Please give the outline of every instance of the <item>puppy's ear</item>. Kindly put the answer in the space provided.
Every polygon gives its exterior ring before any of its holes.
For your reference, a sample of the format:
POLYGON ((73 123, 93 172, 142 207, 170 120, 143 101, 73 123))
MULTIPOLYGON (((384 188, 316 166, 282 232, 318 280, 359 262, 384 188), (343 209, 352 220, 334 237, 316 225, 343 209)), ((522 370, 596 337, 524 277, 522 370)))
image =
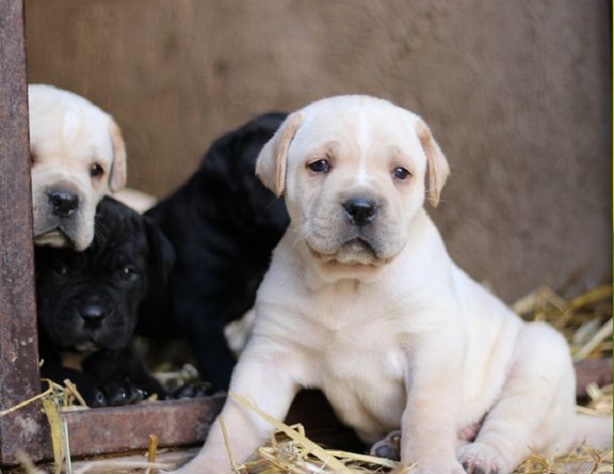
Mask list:
POLYGON ((150 272, 155 279, 160 279, 165 283, 175 262, 175 252, 171 243, 159 228, 158 224, 146 216, 143 216, 143 220, 149 249, 150 272))
POLYGON ((114 158, 109 179, 109 187, 112 192, 116 192, 122 189, 126 186, 127 178, 127 155, 125 145, 120 128, 118 126, 111 118, 109 121, 108 130, 111 138, 113 149, 114 158))
POLYGON ((434 139, 428 126, 420 119, 416 125, 416 131, 427 158, 427 194, 429 203, 434 207, 438 206, 441 191, 450 173, 448 161, 437 143, 434 139))
POLYGON ((284 121, 280 127, 262 149, 257 159, 256 166, 256 174, 265 186, 271 190, 278 197, 283 194, 285 187, 286 165, 288 149, 303 119, 301 113, 293 113, 284 121))

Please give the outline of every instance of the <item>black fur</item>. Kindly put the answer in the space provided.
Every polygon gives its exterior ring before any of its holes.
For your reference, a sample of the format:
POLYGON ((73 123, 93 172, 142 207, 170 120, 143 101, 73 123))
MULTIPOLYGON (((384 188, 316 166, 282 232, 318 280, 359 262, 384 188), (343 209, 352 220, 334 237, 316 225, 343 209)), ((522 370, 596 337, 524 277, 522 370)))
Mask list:
POLYGON ((146 294, 150 279, 164 279, 172 264, 173 249, 155 223, 122 204, 110 198, 104 198, 98 205, 95 220, 95 237, 91 246, 83 252, 76 252, 71 249, 35 247, 39 341, 39 353, 44 362, 40 376, 62 383, 65 378, 71 379, 90 406, 120 405, 130 403, 153 393, 165 398, 165 390, 148 372, 144 363, 132 348, 131 341, 137 321, 138 306, 146 294), (63 363, 68 357, 82 359, 82 370, 66 367, 63 363))
POLYGON ((162 284, 154 285, 142 307, 145 317, 138 331, 145 335, 162 336, 172 333, 188 337, 195 354, 203 377, 212 384, 213 390, 224 390, 228 387, 234 360, 223 333, 226 323, 241 316, 253 306, 257 289, 269 265, 272 251, 282 236, 290 221, 284 203, 264 187, 255 175, 255 163, 260 150, 287 116, 280 113, 271 113, 260 116, 215 141, 205 156, 201 167, 181 188, 146 214, 156 221, 173 244, 176 254, 176 261, 167 293, 162 284))

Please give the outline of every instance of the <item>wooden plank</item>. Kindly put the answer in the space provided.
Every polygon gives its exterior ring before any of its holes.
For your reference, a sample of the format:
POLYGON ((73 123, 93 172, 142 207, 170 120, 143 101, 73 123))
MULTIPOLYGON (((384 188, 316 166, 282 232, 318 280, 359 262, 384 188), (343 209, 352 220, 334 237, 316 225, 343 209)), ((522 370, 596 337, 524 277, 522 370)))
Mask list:
MULTIPOLYGON (((211 425, 224 403, 224 395, 204 398, 141 403, 137 405, 63 412, 63 417, 67 422, 71 456, 78 457, 114 453, 119 453, 147 449, 150 434, 158 436, 160 447, 180 446, 202 444, 211 425)), ((51 447, 46 442, 44 458, 49 459, 52 455, 51 447)))
MULTIPOLYGON (((28 120, 24 13, 22 0, 0 0, 0 329, 0 410, 4 410, 40 392, 37 363, 38 359, 34 288, 29 145, 28 138, 28 120)), ((36 457, 40 455, 41 438, 44 434, 39 404, 32 404, 0 419, 0 463, 14 463, 16 450, 21 449, 36 457)))

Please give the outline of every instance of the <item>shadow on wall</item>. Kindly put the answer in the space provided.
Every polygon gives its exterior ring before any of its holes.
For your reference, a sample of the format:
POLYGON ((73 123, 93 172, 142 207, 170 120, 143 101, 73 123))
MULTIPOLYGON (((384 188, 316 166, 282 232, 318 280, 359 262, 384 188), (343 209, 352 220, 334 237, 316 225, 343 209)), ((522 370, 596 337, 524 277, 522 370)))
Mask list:
POLYGON ((91 0, 87 2, 26 0, 29 81, 47 82, 81 93, 112 113, 123 128, 129 151, 130 186, 163 196, 179 185, 197 166, 205 149, 215 137, 263 111, 295 109, 314 99, 341 93, 366 93, 387 98, 424 116, 451 162, 452 175, 439 208, 431 213, 440 226, 454 258, 477 279, 486 281, 509 302, 543 283, 573 291, 611 278, 611 96, 608 1, 581 4, 573 0, 562 0, 553 4, 533 0, 453 2, 437 0, 375 2, 359 0, 314 3, 308 0, 262 0, 254 3, 237 0, 91 0))

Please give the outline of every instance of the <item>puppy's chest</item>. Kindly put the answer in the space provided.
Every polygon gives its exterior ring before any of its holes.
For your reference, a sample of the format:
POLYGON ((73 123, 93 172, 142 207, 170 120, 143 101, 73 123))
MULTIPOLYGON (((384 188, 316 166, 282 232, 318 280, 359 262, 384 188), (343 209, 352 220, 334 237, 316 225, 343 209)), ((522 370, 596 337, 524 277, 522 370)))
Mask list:
POLYGON ((59 353, 61 366, 76 370, 80 372, 84 372, 84 365, 87 359, 99 352, 100 348, 92 343, 87 343, 80 346, 77 350, 69 351, 63 351, 59 353))
POLYGON ((337 383, 352 386, 365 385, 380 385, 404 378, 406 367, 406 357, 403 347, 407 337, 403 327, 403 315, 393 309, 372 304, 362 298, 358 299, 346 298, 339 300, 328 298, 316 299, 303 306, 292 325, 293 329, 285 335, 292 340, 294 347, 304 353, 312 368, 308 372, 317 378, 314 383, 330 385, 337 383))
POLYGON ((408 368, 407 355, 402 347, 403 336, 395 320, 380 314, 369 314, 351 315, 337 312, 335 322, 307 319, 294 335, 298 350, 304 353, 302 359, 307 366, 303 373, 305 385, 322 389, 340 417, 358 430, 361 437, 370 442, 380 437, 388 430, 396 428, 405 404, 405 382, 408 368))
POLYGON ((83 363, 88 354, 80 352, 63 352, 60 354, 61 358, 61 366, 69 368, 82 372, 83 370, 83 363))
POLYGON ((339 394, 348 401, 351 393, 361 399, 366 394, 384 403, 384 405, 389 405, 400 396, 399 390, 403 390, 404 378, 407 369, 406 356, 401 348, 398 338, 386 331, 378 324, 366 324, 362 328, 342 328, 324 335, 321 340, 327 342, 321 343, 311 356, 312 374, 315 384, 320 387, 332 398, 339 394))

